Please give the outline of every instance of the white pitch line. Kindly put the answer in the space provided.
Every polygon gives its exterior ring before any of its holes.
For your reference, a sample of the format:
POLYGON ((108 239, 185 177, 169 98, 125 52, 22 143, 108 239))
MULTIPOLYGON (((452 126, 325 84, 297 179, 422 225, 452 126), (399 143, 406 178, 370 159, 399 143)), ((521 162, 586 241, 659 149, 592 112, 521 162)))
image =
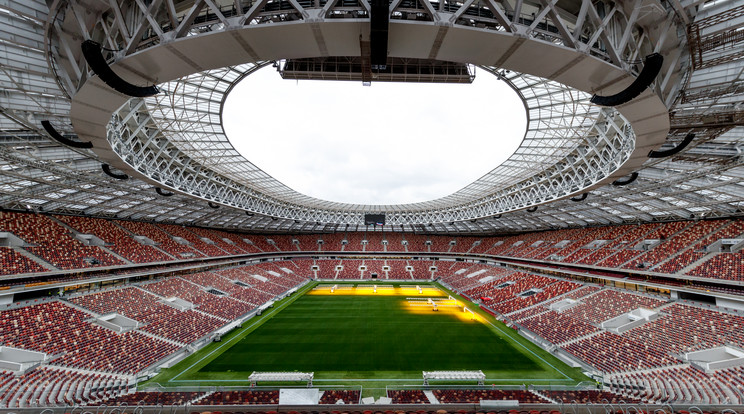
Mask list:
MULTIPOLYGON (((175 382, 192 381, 190 380, 186 380, 174 381, 184 373, 188 371, 195 366, 225 346, 229 344, 237 338, 241 336, 241 334, 237 334, 232 338, 221 345, 200 359, 184 370, 179 373, 175 376, 171 378, 168 382, 175 382)), ((290 303, 294 302, 294 300, 288 301, 279 306, 281 307, 274 308, 272 314, 267 314, 263 317, 253 323, 244 330, 248 330, 257 324, 264 321, 268 316, 272 315, 285 307, 290 303)))

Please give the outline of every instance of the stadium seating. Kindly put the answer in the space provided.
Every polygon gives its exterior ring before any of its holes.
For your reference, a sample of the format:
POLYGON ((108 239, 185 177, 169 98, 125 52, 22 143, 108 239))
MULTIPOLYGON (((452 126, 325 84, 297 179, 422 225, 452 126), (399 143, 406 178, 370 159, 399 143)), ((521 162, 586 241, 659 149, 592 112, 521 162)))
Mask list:
MULTIPOLYGON (((210 244, 204 241, 190 230, 182 226, 173 225, 160 223, 156 225, 172 236, 181 238, 189 242, 189 246, 206 256, 215 257, 219 257, 229 255, 226 251, 218 247, 218 244, 210 244)), ((213 239, 212 241, 216 243, 213 239)))
POLYGON ((539 391, 543 395, 556 402, 571 403, 575 402, 581 404, 610 404, 627 403, 634 404, 641 401, 633 398, 627 398, 612 392, 596 390, 562 390, 560 391, 552 390, 539 391))
MULTIPOLYGON (((24 249, 39 257, 59 269, 67 270, 120 265, 126 264, 97 246, 86 246, 71 236, 70 231, 56 222, 51 217, 35 214, 0 211, 0 231, 7 231, 16 235, 28 244, 24 249)), ((34 267, 21 260, 22 266, 27 267, 34 267)))
POLYGON ((13 275, 27 273, 43 272, 47 270, 45 268, 9 247, 0 247, 0 275, 13 275))
POLYGON ((163 250, 177 259, 187 259, 201 257, 205 256, 202 253, 198 252, 187 245, 181 244, 177 242, 168 234, 155 225, 150 223, 118 220, 114 222, 119 226, 123 227, 133 234, 146 237, 156 243, 158 248, 163 250))
POLYGON ((260 390, 243 390, 241 391, 218 391, 210 394, 194 402, 194 405, 253 405, 278 404, 279 400, 279 390, 266 391, 260 390))
POLYGON ((0 342, 7 346, 42 352, 58 357, 53 361, 53 365, 120 374, 133 374, 142 370, 175 351, 179 347, 144 335, 138 332, 128 332, 119 334, 86 321, 90 315, 55 301, 0 312, 0 342))
POLYGON ((647 344, 635 342, 619 335, 607 332, 603 332, 596 335, 562 346, 566 351, 603 372, 608 373, 646 369, 675 365, 679 362, 666 354, 665 350, 658 349, 647 344))
POLYGON ((385 238, 383 233, 379 232, 366 232, 365 237, 368 242, 365 247, 365 251, 371 251, 380 252, 385 251, 386 247, 382 242, 385 238))
POLYGON ((581 303, 565 311, 569 316, 595 323, 600 323, 612 318, 640 307, 651 309, 656 308, 664 304, 664 300, 612 290, 604 290, 581 299, 581 303))
POLYGON ((536 404, 547 403, 547 400, 534 393, 523 390, 494 390, 496 389, 484 390, 452 389, 436 389, 431 391, 441 404, 464 403, 477 404, 484 400, 515 400, 522 404, 536 404))
POLYGON ((412 252, 425 252, 429 251, 426 243, 427 239, 426 236, 409 234, 406 234, 404 237, 408 244, 405 251, 412 252))
POLYGON ((233 320, 251 311, 255 306, 251 304, 228 297, 216 295, 208 292, 198 285, 179 278, 174 277, 164 280, 144 285, 141 287, 164 298, 177 297, 197 305, 197 310, 228 320, 233 320))
POLYGON ((638 372, 613 374, 608 377, 608 384, 612 391, 630 398, 635 398, 648 403, 665 403, 669 402, 693 404, 741 404, 744 400, 741 390, 743 380, 741 375, 744 370, 740 367, 721 370, 708 374, 688 365, 638 372))
POLYGON ((403 260, 392 260, 388 259, 390 260, 386 260, 386 264, 390 267, 388 274, 389 279, 403 280, 410 279, 410 272, 406 271, 407 261, 403 260))
POLYGON ((0 370, 0 407, 13 408, 19 408, 45 406, 70 406, 78 404, 95 402, 126 390, 129 381, 127 377, 109 374, 79 372, 47 366, 42 366, 18 376, 6 371, 0 370))
POLYGON ((733 314, 681 304, 675 304, 669 307, 664 308, 662 312, 667 315, 630 331, 623 335, 637 342, 645 343, 658 349, 663 349, 673 353, 680 353, 721 346, 728 344, 744 345, 744 337, 740 334, 744 328, 744 317, 733 314))
POLYGON ((109 220, 88 217, 72 216, 55 216, 55 217, 82 233, 94 235, 108 244, 105 246, 117 254, 134 263, 145 263, 167 261, 173 260, 173 258, 165 254, 154 247, 142 244, 134 240, 129 233, 109 220))
POLYGON ((361 273, 359 267, 363 265, 363 260, 355 260, 345 259, 340 262, 343 268, 338 274, 337 279, 357 280, 361 280, 361 273))
POLYGON ((422 390, 387 390, 387 396, 391 399, 393 404, 427 404, 430 402, 422 390))
POLYGON ((554 311, 550 311, 521 320, 519 324, 532 331, 554 344, 559 345, 569 341, 595 333, 600 332, 600 329, 588 323, 554 311))
POLYGON ((124 405, 133 406, 154 406, 161 405, 165 406, 184 405, 201 398, 207 393, 203 392, 133 392, 133 393, 114 396, 103 399, 100 403, 110 406, 120 406, 124 405))
POLYGON ((360 402, 361 394, 360 390, 325 390, 322 395, 320 399, 319 404, 336 404, 340 402, 338 401, 343 401, 344 404, 356 404, 360 402))
POLYGON ((322 251, 342 251, 346 247, 342 243, 345 237, 343 233, 334 233, 330 234, 324 234, 319 237, 323 242, 321 246, 322 251))
POLYGON ((223 325, 222 321, 191 310, 180 311, 158 302, 158 298, 135 287, 129 287, 122 289, 115 289, 93 294, 75 297, 70 300, 74 304, 85 308, 102 315, 113 312, 123 315, 142 323, 147 323, 141 329, 142 331, 185 344, 193 342, 223 325))
POLYGON ((405 262, 407 266, 411 266, 413 269, 413 271, 409 273, 411 274, 413 279, 420 280, 429 280, 432 278, 430 269, 434 262, 428 261, 410 261, 410 260, 405 262))
POLYGON ((197 227, 188 227, 188 231, 200 238, 205 238, 215 243, 216 247, 231 255, 238 255, 252 252, 248 248, 248 244, 236 237, 230 237, 232 234, 222 231, 197 227), (224 239, 229 239, 232 243, 228 243, 224 239))

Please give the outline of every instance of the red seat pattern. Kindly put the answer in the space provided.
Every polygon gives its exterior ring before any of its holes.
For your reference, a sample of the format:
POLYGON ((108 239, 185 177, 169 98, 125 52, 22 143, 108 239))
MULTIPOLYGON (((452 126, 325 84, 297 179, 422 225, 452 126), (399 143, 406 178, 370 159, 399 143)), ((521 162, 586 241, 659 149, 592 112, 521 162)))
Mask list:
POLYGON ((215 246, 227 253, 231 255, 239 255, 249 253, 253 253, 253 250, 249 248, 248 244, 241 240, 239 236, 231 234, 226 232, 213 229, 206 229, 198 227, 187 227, 188 231, 199 237, 208 239, 215 243, 215 246), (229 240, 230 242, 225 241, 225 239, 229 240))
MULTIPOLYGON (((219 257, 229 255, 226 251, 222 249, 216 244, 209 244, 203 240, 191 231, 184 227, 176 225, 159 223, 157 226, 172 236, 175 236, 183 239, 189 242, 189 247, 196 250, 204 255, 212 257, 219 257)), ((208 239, 215 243, 217 242, 214 240, 208 239)))
POLYGON ((85 234, 92 234, 106 242, 108 248, 121 256, 134 263, 145 263, 167 261, 174 259, 151 246, 141 244, 132 238, 130 233, 108 220, 88 217, 72 216, 55 216, 60 220, 66 223, 71 227, 85 234))
POLYGON ((342 251, 345 246, 341 244, 344 239, 344 233, 334 233, 332 234, 323 234, 320 238, 323 242, 321 246, 322 251, 342 251))
POLYGON ((420 280, 429 280, 432 278, 430 269, 433 264, 433 261, 416 261, 410 260, 406 261, 406 265, 412 267, 413 271, 411 272, 413 279, 420 280))
POLYGON ((99 403, 111 406, 119 406, 123 405, 134 406, 153 406, 160 405, 167 406, 182 405, 203 397, 206 392, 132 392, 134 393, 109 397, 104 399, 99 403))
POLYGON ((676 366, 643 372, 624 373, 609 375, 608 380, 611 390, 627 397, 641 400, 648 403, 664 403, 669 402, 693 404, 739 404, 744 403, 744 392, 744 367, 722 369, 708 374, 690 366, 676 366))
POLYGON ((550 311, 524 320, 518 323, 526 328, 536 333, 550 342, 557 345, 588 335, 595 333, 600 332, 600 329, 588 323, 554 311, 550 311))
POLYGON ((203 312, 228 320, 233 320, 251 311, 255 306, 245 302, 227 297, 215 295, 207 292, 202 288, 197 285, 182 279, 174 277, 154 283, 143 285, 143 288, 156 294, 166 298, 177 297, 197 305, 197 309, 203 312))
POLYGON ((99 373, 84 373, 46 366, 42 366, 27 372, 20 376, 16 376, 9 372, 0 370, 0 407, 15 408, 46 406, 64 406, 95 402, 126 390, 129 379, 125 377, 116 375, 99 373))
POLYGON ((627 403, 632 404, 640 402, 639 400, 632 398, 627 398, 612 392, 596 390, 564 390, 560 391, 546 390, 540 392, 552 400, 559 402, 568 403, 575 402, 581 404, 608 404, 627 403))
POLYGON ((181 311, 158 302, 158 298, 137 288, 129 287, 128 288, 111 290, 89 295, 81 296, 71 299, 72 303, 100 314, 115 312, 146 324, 140 330, 185 344, 193 342, 222 326, 224 322, 191 310, 181 311))
POLYGON ((298 247, 300 251, 319 251, 321 246, 318 244, 318 240, 322 238, 318 235, 298 235, 294 237, 300 242, 298 247))
POLYGON ((353 260, 345 259, 340 262, 343 268, 338 274, 337 279, 357 280, 361 280, 361 272, 358 268, 363 264, 363 260, 353 260))
POLYGON ((651 309, 656 308, 664 304, 664 300, 612 290, 604 290, 600 292, 586 297, 581 300, 582 303, 575 306, 565 311, 569 316, 595 323, 600 323, 629 311, 642 307, 651 309))
POLYGON ((477 404, 484 400, 515 400, 522 404, 539 404, 548 403, 549 401, 529 391, 521 390, 479 390, 457 389, 436 389, 431 391, 439 402, 443 404, 464 403, 477 404))
POLYGON ((406 251, 411 252, 425 252, 429 251, 426 243, 427 239, 426 236, 410 234, 406 234, 404 237, 408 244, 406 251))
POLYGON ((109 330, 85 321, 89 315, 58 302, 49 302, 15 309, 0 312, 0 342, 8 346, 37 351, 57 356, 51 363, 55 365, 122 374, 133 374, 142 370, 175 351, 178 347, 136 332, 117 334, 109 330))
POLYGON ((376 274, 378 279, 385 279, 385 275, 382 269, 385 264, 385 260, 379 259, 367 259, 363 261, 367 269, 364 273, 364 279, 370 279, 373 273, 376 274))
POLYGON ((382 242, 385 237, 384 237, 383 233, 373 232, 366 232, 366 239, 368 242, 365 247, 365 251, 373 251, 380 252, 385 251, 386 247, 382 242))
POLYGON ((680 353, 732 344, 744 345, 744 338, 741 333, 744 329, 744 317, 719 311, 680 304, 675 304, 662 310, 666 315, 652 322, 647 323, 624 334, 627 338, 675 353, 680 353))
POLYGON ((230 295, 231 298, 246 302, 257 307, 270 300, 273 296, 265 292, 260 291, 251 287, 244 287, 234 283, 228 279, 210 272, 199 273, 183 276, 184 279, 205 287, 212 287, 220 290, 230 295))
POLYGON ((392 399, 392 404, 430 404, 428 399, 422 390, 387 390, 387 396, 392 399))
POLYGON ((33 246, 24 247, 30 252, 56 267, 63 270, 122 265, 123 262, 98 247, 84 245, 70 235, 70 231, 60 225, 47 216, 35 214, 0 211, 0 231, 9 231, 33 246), (96 263, 85 259, 94 259, 96 263))
POLYGON ((340 402, 338 401, 343 401, 344 404, 357 404, 360 402, 361 394, 360 390, 327 390, 323 392, 318 404, 336 404, 340 402))
POLYGON ((115 223, 125 228, 133 234, 146 237, 156 243, 158 248, 179 259, 186 259, 200 257, 204 255, 186 245, 180 244, 173 240, 171 236, 153 224, 144 222, 126 221, 120 220, 115 223))
POLYGON ((680 362, 668 356, 664 351, 644 343, 639 343, 609 332, 603 332, 597 335, 569 344, 563 347, 567 352, 588 363, 603 372, 609 373, 653 368, 674 365, 680 362))
POLYGON ((7 275, 29 273, 44 272, 48 270, 21 254, 16 252, 11 247, 4 247, 0 246, 0 275, 7 275))
POLYGON ((255 405, 278 404, 279 400, 279 390, 273 390, 268 391, 258 390, 245 390, 243 391, 217 391, 195 402, 194 405, 255 405))

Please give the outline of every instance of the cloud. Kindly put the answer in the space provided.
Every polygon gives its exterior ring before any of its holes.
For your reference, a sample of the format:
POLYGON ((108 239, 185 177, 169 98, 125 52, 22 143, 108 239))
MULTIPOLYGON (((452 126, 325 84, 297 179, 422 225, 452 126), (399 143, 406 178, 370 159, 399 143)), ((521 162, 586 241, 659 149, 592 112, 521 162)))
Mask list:
POLYGON ((226 102, 223 119, 226 132, 233 145, 249 160, 275 178, 301 193, 320 199, 358 204, 395 204, 425 201, 448 195, 464 187, 496 167, 516 149, 523 138, 526 122, 524 107, 516 94, 505 83, 481 70, 472 85, 392 83, 377 82, 366 88, 360 82, 294 81, 281 79, 273 68, 266 68, 248 77, 233 89, 226 102))

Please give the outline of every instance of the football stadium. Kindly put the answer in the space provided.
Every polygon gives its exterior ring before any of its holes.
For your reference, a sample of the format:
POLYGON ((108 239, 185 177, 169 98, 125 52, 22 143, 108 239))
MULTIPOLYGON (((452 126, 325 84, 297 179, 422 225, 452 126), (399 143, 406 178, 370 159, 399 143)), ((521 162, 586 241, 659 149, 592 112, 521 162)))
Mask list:
POLYGON ((592 413, 744 413, 744 1, 725 0, 0 0, 0 412, 5 413, 537 414, 592 413), (381 102, 364 95, 334 106, 325 94, 343 83, 363 92, 416 85, 425 102, 392 109, 405 94, 392 92, 381 102), (372 165, 381 192, 366 200, 340 187, 351 175, 348 164, 372 165), (320 88, 305 102, 257 78, 267 72, 277 81, 320 88), (424 178, 374 165, 384 153, 397 153, 396 165, 439 174, 424 178), (440 190, 413 201, 388 201, 383 195, 404 188, 440 190), (449 182, 482 157, 487 169, 448 190, 449 182), (289 135, 310 146, 297 151, 312 168, 295 170, 289 135), (234 118, 232 98, 251 80, 251 92, 234 118), (440 93, 452 86, 484 94, 484 100, 440 93), (513 150, 494 149, 486 145, 506 139, 508 130, 516 130, 513 150), (425 149, 443 156, 432 167, 414 163, 425 149), (516 105, 481 85, 484 78, 508 91, 516 105), (507 106, 524 112, 524 127, 515 117, 496 120, 507 106), (350 199, 315 195, 315 189, 346 191, 350 199), (252 134, 244 148, 229 122, 252 134), (259 145, 278 161, 260 161, 259 145), (320 142, 325 133, 342 137, 328 145, 320 142), (336 144, 342 141, 360 146, 351 150, 336 144), (315 169, 332 173, 315 179, 315 169))

